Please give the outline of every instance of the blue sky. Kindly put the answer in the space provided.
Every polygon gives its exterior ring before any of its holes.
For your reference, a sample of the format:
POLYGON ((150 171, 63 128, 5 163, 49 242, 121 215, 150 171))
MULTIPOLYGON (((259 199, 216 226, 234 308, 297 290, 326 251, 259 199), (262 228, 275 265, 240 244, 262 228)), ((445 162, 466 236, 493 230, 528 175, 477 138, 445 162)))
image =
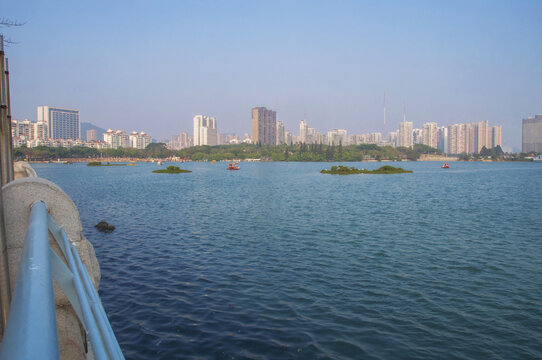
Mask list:
POLYGON ((79 109, 82 119, 102 127, 149 132, 155 138, 165 138, 183 131, 192 131, 192 117, 197 114, 216 116, 219 132, 250 133, 252 106, 264 106, 276 110, 278 119, 297 134, 299 121, 306 116, 309 125, 322 132, 334 128, 345 128, 350 133, 382 131, 382 101, 386 92, 388 131, 395 130, 402 119, 403 101, 406 105, 406 117, 417 127, 430 120, 442 125, 489 120, 490 125, 503 125, 503 139, 506 146, 521 146, 521 119, 542 112, 542 1, 128 1, 103 1, 81 2, 2 0, 0 16, 26 23, 21 27, 1 30, 17 43, 6 49, 10 61, 13 114, 15 118, 36 120, 36 106, 45 105, 79 109))

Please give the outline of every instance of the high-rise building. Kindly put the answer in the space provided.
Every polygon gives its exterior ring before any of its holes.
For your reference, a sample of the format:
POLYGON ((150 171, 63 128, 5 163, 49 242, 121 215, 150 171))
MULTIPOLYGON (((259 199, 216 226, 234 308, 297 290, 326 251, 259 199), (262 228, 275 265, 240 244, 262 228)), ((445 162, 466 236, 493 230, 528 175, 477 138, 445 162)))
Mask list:
POLYGON ((461 145, 460 144, 460 133, 459 135, 460 129, 460 124, 454 124, 448 126, 448 144, 447 146, 449 155, 450 154, 459 154, 461 145))
POLYGON ((465 135, 465 153, 474 153, 475 151, 475 130, 471 123, 466 123, 462 125, 464 127, 465 135))
POLYGON ((316 133, 313 135, 314 141, 314 143, 319 144, 326 144, 327 142, 327 138, 325 134, 316 133))
POLYGON ((501 146, 502 148, 502 126, 495 126, 488 128, 491 130, 489 131, 490 137, 490 146, 493 148, 497 146, 501 146))
POLYGON ((323 143, 321 134, 317 133, 315 129, 316 128, 309 127, 306 121, 301 119, 300 124, 300 129, 299 142, 307 144, 314 144, 323 143))
POLYGON ((391 146, 397 147, 398 145, 398 132, 390 132, 389 135, 388 140, 389 138, 389 144, 390 142, 391 146))
POLYGON ((252 109, 252 139, 253 143, 257 144, 259 143, 265 145, 276 145, 276 111, 269 110, 264 107, 256 107, 252 109))
POLYGON ((448 153, 448 128, 443 126, 442 127, 438 127, 438 135, 437 148, 444 153, 448 153))
POLYGON ((129 136, 130 147, 138 149, 144 149, 152 142, 152 138, 147 134, 144 132, 140 132, 140 133, 133 131, 129 136))
POLYGON ((277 124, 276 143, 278 145, 285 143, 285 131, 284 124, 281 122, 283 121, 278 121, 277 124))
POLYGON ((74 110, 50 107, 48 106, 37 106, 37 120, 41 123, 47 123, 48 129, 48 137, 52 139, 80 139, 80 114, 79 110, 74 110))
POLYGON ((173 150, 179 150, 188 147, 192 146, 192 137, 190 137, 187 132, 182 132, 177 136, 171 136, 170 140, 168 143, 168 147, 173 150))
POLYGON ((412 135, 413 137, 413 144, 423 144, 423 133, 424 135, 423 129, 413 129, 412 135))
POLYGON ((14 138, 23 137, 28 140, 31 140, 32 126, 32 124, 29 119, 26 119, 22 121, 14 120, 11 121, 11 127, 12 137, 14 138))
POLYGON ((347 131, 342 129, 335 129, 327 132, 327 139, 328 145, 336 145, 334 146, 340 145, 344 146, 348 145, 348 142, 347 131))
POLYGON ((191 136, 186 132, 181 132, 180 136, 179 134, 179 138, 182 148, 194 146, 193 145, 193 137, 191 136))
POLYGON ((321 138, 319 133, 316 132, 315 128, 309 127, 307 129, 306 140, 305 138, 307 144, 321 143, 321 141, 319 139, 321 138))
POLYGON ((43 140, 48 139, 48 127, 46 123, 42 122, 38 122, 36 123, 32 123, 32 128, 31 139, 34 140, 43 140))
POLYGON ((194 146, 203 145, 210 145, 212 146, 217 145, 217 139, 216 118, 202 115, 197 115, 193 118, 194 124, 194 146))
POLYGON ((529 117, 522 120, 522 152, 526 153, 533 152, 542 153, 542 113, 533 117, 529 117))
POLYGON ((488 141, 489 137, 488 120, 479 122, 473 124, 474 134, 474 147, 471 152, 479 153, 483 147, 492 148, 488 141))
POLYGON ((429 122, 424 124, 423 129, 423 144, 436 148, 438 147, 438 126, 436 122, 429 122))
POLYGON ((457 124, 449 125, 447 133, 448 133, 447 152, 450 154, 455 154, 472 153, 471 149, 474 145, 471 144, 472 134, 473 132, 470 124, 457 124))
POLYGON ((293 138, 293 134, 289 131, 291 130, 286 130, 285 135, 285 140, 286 144, 291 145, 294 143, 293 138))
POLYGON ((131 147, 130 142, 129 136, 124 131, 120 130, 116 130, 108 129, 103 135, 103 139, 105 143, 109 144, 110 147, 114 149, 119 148, 127 148, 131 147))
POLYGON ((307 143, 308 128, 308 124, 304 121, 306 120, 301 120, 300 123, 299 127, 300 131, 300 142, 303 143, 307 143))
POLYGON ((90 142, 91 141, 96 141, 98 140, 97 135, 97 130, 93 129, 89 130, 87 130, 86 135, 86 141, 90 142))
POLYGON ((30 121, 29 119, 25 119, 24 121, 12 120, 11 125, 12 138, 15 140, 20 139, 19 143, 23 143, 25 141, 39 140, 43 140, 48 138, 47 128, 47 124, 43 122, 39 122, 35 123, 30 121))
POLYGON ((413 124, 412 122, 404 121, 399 124, 398 137, 398 146, 403 147, 409 147, 413 145, 413 124))

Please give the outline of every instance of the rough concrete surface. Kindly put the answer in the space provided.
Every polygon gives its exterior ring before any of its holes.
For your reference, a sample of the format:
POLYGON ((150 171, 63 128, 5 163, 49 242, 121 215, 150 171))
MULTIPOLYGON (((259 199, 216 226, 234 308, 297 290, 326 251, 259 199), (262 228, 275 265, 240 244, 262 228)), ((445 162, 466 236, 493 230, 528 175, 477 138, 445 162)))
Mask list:
POLYGON ((25 177, 37 177, 37 175, 34 169, 30 166, 28 162, 20 161, 14 163, 14 179, 24 178, 25 177))

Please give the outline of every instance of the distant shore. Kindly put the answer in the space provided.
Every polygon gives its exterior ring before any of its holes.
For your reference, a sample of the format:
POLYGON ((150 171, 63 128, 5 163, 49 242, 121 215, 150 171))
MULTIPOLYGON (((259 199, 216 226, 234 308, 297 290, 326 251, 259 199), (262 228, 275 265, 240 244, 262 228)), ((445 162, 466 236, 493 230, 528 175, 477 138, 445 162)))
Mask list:
POLYGON ((532 153, 508 154, 503 152, 500 146, 490 149, 484 147, 476 154, 465 154, 455 155, 445 154, 439 150, 423 144, 416 144, 410 147, 379 146, 375 144, 341 145, 309 144, 300 143, 289 145, 284 144, 274 146, 268 145, 248 144, 206 146, 194 146, 178 150, 168 149, 165 143, 152 143, 144 149, 125 148, 107 149, 98 149, 81 147, 61 148, 40 146, 33 148, 14 148, 13 154, 14 158, 19 160, 28 159, 33 162, 86 162, 91 161, 114 162, 130 162, 171 161, 175 162, 188 161, 274 161, 301 162, 355 162, 364 161, 368 162, 387 161, 438 161, 443 162, 466 161, 528 161, 538 153, 532 153))
MULTIPOLYGON (((138 163, 177 162, 212 162, 209 160, 195 160, 183 159, 182 161, 178 159, 152 159, 132 158, 118 157, 120 158, 111 157, 106 158, 60 158, 54 161, 34 160, 29 161, 29 163, 37 164, 42 163, 84 163, 96 161, 101 161, 103 164, 108 162, 113 163, 134 162, 138 163)), ((379 160, 373 159, 368 159, 361 161, 326 161, 329 162, 392 162, 472 162, 516 162, 519 160, 504 160, 500 159, 492 160, 488 160, 482 159, 465 161, 455 157, 447 157, 443 156, 439 157, 422 157, 417 160, 410 160, 406 159, 400 160, 395 160, 383 159, 379 160)), ((261 159, 227 159, 216 161, 225 163, 234 161, 237 162, 327 162, 325 161, 292 161, 261 159)))

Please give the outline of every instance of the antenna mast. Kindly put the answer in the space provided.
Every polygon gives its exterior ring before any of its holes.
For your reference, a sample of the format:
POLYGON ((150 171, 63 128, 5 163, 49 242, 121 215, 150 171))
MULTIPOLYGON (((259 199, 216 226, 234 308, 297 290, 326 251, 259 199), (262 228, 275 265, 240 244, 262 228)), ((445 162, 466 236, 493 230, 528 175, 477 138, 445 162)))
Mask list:
POLYGON ((386 94, 384 91, 383 108, 383 117, 384 129, 384 133, 383 135, 385 138, 386 134, 386 94))

